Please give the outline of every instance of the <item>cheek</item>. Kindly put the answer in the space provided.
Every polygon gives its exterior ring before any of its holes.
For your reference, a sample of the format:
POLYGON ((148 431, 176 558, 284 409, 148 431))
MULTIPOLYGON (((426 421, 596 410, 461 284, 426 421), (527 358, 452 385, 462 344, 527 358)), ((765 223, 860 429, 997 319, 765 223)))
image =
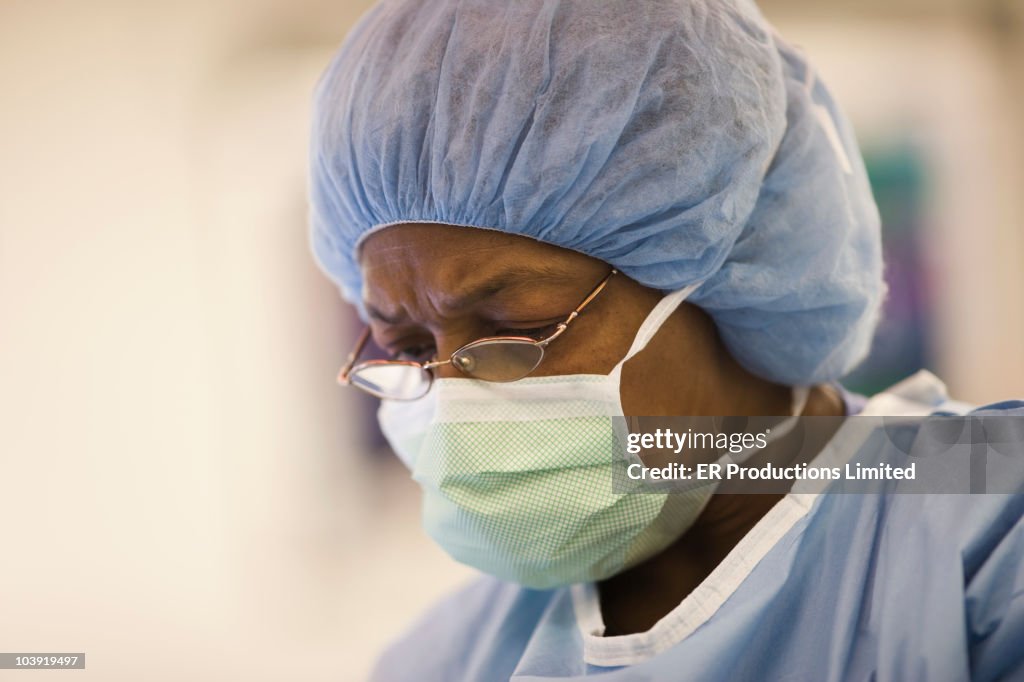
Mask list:
POLYGON ((621 398, 624 411, 627 416, 674 416, 694 414, 697 406, 694 402, 697 386, 706 385, 707 374, 708 356, 700 346, 694 342, 692 331, 683 311, 677 311, 654 337, 645 349, 624 365, 621 388, 621 398))
POLYGON ((575 374, 608 374, 627 352, 632 341, 632 336, 627 336, 624 329, 611 328, 598 322, 584 325, 581 318, 561 337, 551 344, 546 350, 544 359, 533 375, 540 376, 575 374))
POLYGON ((618 358, 610 348, 580 347, 574 347, 567 344, 561 345, 557 343, 546 349, 544 360, 531 376, 543 376, 581 374, 606 374, 610 372, 617 362, 618 358))
POLYGON ((666 395, 665 387, 671 385, 671 378, 663 372, 652 372, 644 363, 630 362, 624 365, 620 393, 624 415, 629 416, 667 416, 676 414, 671 403, 671 391, 666 395))
POLYGON ((532 376, 545 376, 567 374, 608 374, 627 353, 643 321, 660 298, 658 293, 643 287, 629 280, 622 279, 611 283, 602 295, 591 307, 577 318, 563 336, 556 340, 547 348, 544 360, 532 376))

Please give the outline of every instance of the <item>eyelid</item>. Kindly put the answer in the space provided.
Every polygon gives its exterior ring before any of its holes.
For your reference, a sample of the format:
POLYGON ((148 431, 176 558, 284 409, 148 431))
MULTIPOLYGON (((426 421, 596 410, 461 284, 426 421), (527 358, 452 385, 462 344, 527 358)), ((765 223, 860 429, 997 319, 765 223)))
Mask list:
POLYGON ((556 325, 564 321, 568 314, 554 316, 544 319, 523 321, 497 320, 493 323, 496 328, 517 329, 529 330, 530 329, 542 329, 556 325))
POLYGON ((431 347, 424 346, 419 353, 410 353, 408 348, 390 354, 392 360, 402 360, 418 362, 422 362, 430 360, 436 356, 436 350, 431 347))
MULTIPOLYGON (((432 337, 425 337, 407 332, 397 332, 394 338, 388 339, 385 335, 377 333, 372 334, 374 345, 390 356, 394 357, 402 353, 408 348, 419 346, 425 347, 434 345, 434 341, 432 337)), ((371 332, 374 328, 371 324, 371 332)))
POLYGON ((499 326, 495 329, 496 335, 509 336, 515 336, 540 337, 545 336, 547 332, 551 331, 561 323, 563 319, 559 319, 558 321, 526 327, 509 327, 499 326))
MULTIPOLYGON (((422 330, 407 330, 395 329, 394 325, 382 324, 377 325, 371 324, 371 329, 376 326, 378 333, 373 336, 375 344, 393 358, 405 353, 407 349, 419 347, 425 348, 435 348, 435 342, 431 334, 422 330), (395 339, 379 338, 387 335, 382 334, 383 330, 391 331, 395 339)), ((544 337, 566 319, 568 312, 545 319, 524 321, 494 320, 490 323, 491 330, 481 329, 480 339, 487 336, 511 336, 544 337)))

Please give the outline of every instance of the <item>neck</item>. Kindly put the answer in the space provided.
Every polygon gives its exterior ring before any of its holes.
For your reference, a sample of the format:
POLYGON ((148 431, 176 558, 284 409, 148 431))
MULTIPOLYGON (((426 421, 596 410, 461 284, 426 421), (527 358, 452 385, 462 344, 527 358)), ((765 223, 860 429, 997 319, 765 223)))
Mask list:
POLYGON ((647 631, 673 609, 708 576, 740 540, 783 495, 779 495, 717 496, 710 501, 697 523, 678 540, 656 556, 599 584, 599 592, 606 637, 647 631))
MULTIPOLYGON (((602 582, 598 586, 606 636, 623 635, 646 631, 673 609, 714 570, 737 544, 785 494, 714 495, 696 522, 678 540, 656 556, 602 582)), ((804 416, 841 416, 844 412, 841 398, 833 391, 819 387, 812 390, 804 416)), ((785 438, 777 444, 778 450, 784 450, 786 443, 785 438)), ((815 453, 819 448, 809 449, 815 453)))

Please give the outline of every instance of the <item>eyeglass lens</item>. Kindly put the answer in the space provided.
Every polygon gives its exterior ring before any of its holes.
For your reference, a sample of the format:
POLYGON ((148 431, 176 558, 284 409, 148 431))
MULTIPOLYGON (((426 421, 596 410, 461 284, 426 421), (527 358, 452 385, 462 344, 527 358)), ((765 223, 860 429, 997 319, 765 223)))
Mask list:
POLYGON ((505 339, 507 340, 487 340, 471 344, 453 354, 452 361, 455 366, 468 376, 492 382, 511 382, 525 377, 537 367, 543 357, 544 349, 534 343, 524 340, 505 339))
POLYGON ((411 400, 424 396, 429 389, 432 379, 429 371, 413 365, 383 363, 379 364, 370 363, 358 368, 350 375, 351 383, 379 397, 403 400, 411 400))
MULTIPOLYGON (((543 348, 527 340, 503 339, 477 342, 459 350, 452 356, 452 362, 460 371, 470 377, 493 382, 509 382, 524 378, 538 366, 544 354, 543 348)), ((411 400, 424 396, 429 389, 432 379, 430 371, 411 364, 369 363, 353 369, 349 380, 355 385, 379 397, 403 400, 411 400)))

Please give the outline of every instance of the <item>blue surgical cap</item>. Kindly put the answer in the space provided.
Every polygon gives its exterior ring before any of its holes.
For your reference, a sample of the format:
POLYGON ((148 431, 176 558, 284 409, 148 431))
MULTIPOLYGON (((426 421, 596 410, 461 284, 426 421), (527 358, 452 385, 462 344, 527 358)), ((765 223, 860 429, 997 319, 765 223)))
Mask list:
POLYGON ((311 148, 311 233, 315 258, 348 300, 361 307, 362 278, 357 259, 360 241, 377 230, 407 221, 501 230, 581 252, 611 264, 645 286, 667 291, 702 282, 689 300, 710 314, 732 355, 753 373, 782 384, 803 385, 839 378, 867 354, 883 294, 878 214, 851 128, 802 54, 782 41, 751 2, 737 0, 383 0, 357 24, 325 72, 316 90, 311 148))

